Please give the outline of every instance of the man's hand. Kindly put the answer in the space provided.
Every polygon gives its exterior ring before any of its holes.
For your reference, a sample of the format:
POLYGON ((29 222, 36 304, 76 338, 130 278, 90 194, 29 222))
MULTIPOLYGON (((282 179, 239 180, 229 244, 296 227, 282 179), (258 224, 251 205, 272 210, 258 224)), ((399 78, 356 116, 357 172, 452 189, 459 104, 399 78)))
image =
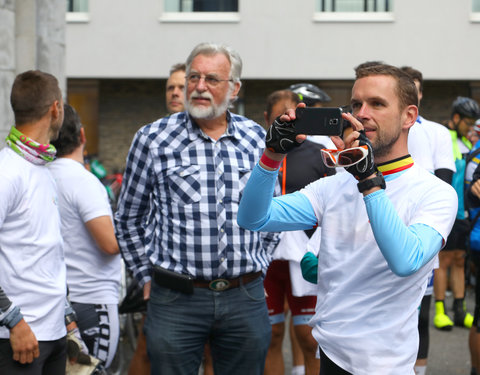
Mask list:
POLYGON ((377 173, 378 170, 374 162, 373 152, 371 143, 365 134, 364 130, 360 130, 358 138, 358 146, 367 146, 368 150, 368 154, 363 160, 358 163, 346 168, 345 169, 355 177, 359 182, 377 173))
POLYGON ((362 146, 368 146, 368 156, 360 162, 352 166, 345 169, 355 177, 359 182, 369 177, 375 177, 377 170, 374 160, 372 145, 365 133, 363 126, 359 120, 349 113, 343 113, 342 116, 345 120, 350 121, 354 130, 344 141, 338 136, 330 137, 339 150, 340 149, 362 146))
POLYGON ((72 363, 89 364, 91 363, 91 359, 89 355, 88 349, 85 343, 82 338, 78 327, 74 321, 67 326, 67 354, 68 360, 72 363))
POLYGON ((472 186, 471 185, 471 190, 472 194, 476 196, 476 197, 480 199, 480 180, 476 180, 472 186))
POLYGON ((23 364, 32 363, 35 358, 38 358, 40 353, 37 339, 27 323, 23 319, 13 327, 10 330, 10 344, 12 348, 13 354, 13 359, 23 364))
MULTIPOLYGON (((300 146, 302 142, 306 139, 306 135, 300 135, 296 134, 294 126, 294 121, 296 118, 295 113, 295 109, 288 109, 286 113, 276 118, 267 131, 266 142, 266 148, 272 152, 276 153, 285 154, 292 150, 294 148, 300 146)), ((301 103, 297 107, 305 107, 305 104, 301 103)))
POLYGON ((145 283, 143 289, 143 297, 145 301, 148 301, 150 299, 151 285, 151 281, 149 281, 145 283))

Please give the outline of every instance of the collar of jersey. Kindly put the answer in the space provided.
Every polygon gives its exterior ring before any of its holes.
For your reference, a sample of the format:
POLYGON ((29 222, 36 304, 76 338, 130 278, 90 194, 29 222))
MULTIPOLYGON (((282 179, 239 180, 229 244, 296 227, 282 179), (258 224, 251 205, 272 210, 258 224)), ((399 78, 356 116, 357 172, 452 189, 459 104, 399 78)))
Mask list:
POLYGON ((388 162, 376 165, 378 169, 382 174, 386 180, 390 180, 397 177, 414 165, 414 162, 411 156, 409 154, 403 157, 398 158, 388 162))

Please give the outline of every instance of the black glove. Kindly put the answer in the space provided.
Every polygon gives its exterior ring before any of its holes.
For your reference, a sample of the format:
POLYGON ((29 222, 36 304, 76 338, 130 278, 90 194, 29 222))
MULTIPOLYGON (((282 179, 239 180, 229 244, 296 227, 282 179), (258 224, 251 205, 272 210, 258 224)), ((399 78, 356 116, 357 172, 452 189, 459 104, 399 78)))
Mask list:
POLYGON ((281 122, 278 116, 268 129, 266 137, 266 147, 272 151, 276 153, 280 153, 285 154, 292 150, 293 148, 302 145, 299 143, 295 139, 297 135, 295 131, 294 125, 294 121, 281 122))
POLYGON ((372 147, 370 140, 367 137, 364 130, 361 130, 358 138, 359 142, 359 146, 364 146, 365 144, 368 148, 368 154, 365 159, 354 165, 346 168, 345 169, 355 177, 359 181, 363 180, 373 174, 377 173, 378 170, 374 162, 374 159, 372 147))

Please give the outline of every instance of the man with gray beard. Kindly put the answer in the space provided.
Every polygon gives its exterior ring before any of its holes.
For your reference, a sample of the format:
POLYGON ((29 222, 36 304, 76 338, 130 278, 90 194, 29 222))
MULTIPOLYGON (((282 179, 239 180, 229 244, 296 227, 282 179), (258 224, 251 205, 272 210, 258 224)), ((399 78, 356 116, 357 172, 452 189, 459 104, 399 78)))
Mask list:
POLYGON ((115 220, 118 240, 125 262, 144 289, 144 298, 149 300, 145 329, 152 373, 177 375, 198 373, 205 343, 210 342, 215 374, 262 374, 271 333, 264 293, 262 271, 266 269, 278 240, 277 235, 256 233, 239 227, 236 221, 239 200, 252 169, 257 164, 265 146, 265 131, 261 126, 246 118, 232 113, 227 109, 235 99, 241 87, 240 77, 242 65, 239 55, 228 46, 203 43, 193 49, 186 61, 185 104, 187 110, 158 120, 141 128, 135 136, 129 153, 115 220))

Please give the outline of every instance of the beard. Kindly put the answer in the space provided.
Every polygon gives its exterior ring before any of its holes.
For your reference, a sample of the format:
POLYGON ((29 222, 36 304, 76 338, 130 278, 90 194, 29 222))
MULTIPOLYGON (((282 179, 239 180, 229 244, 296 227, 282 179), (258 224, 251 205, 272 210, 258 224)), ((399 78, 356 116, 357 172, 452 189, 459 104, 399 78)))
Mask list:
POLYGON ((192 117, 196 119, 203 119, 210 120, 219 117, 224 114, 227 110, 230 104, 230 97, 233 91, 233 87, 230 87, 223 101, 218 105, 214 103, 212 94, 208 92, 200 93, 196 90, 193 91, 188 99, 185 103, 185 108, 192 117), (211 104, 209 107, 199 106, 194 105, 191 100, 192 97, 200 97, 209 99, 211 104))
POLYGON ((383 157, 387 155, 400 136, 401 132, 401 128, 397 128, 395 133, 391 135, 384 133, 380 134, 377 129, 377 137, 372 145, 372 149, 375 157, 383 157))

